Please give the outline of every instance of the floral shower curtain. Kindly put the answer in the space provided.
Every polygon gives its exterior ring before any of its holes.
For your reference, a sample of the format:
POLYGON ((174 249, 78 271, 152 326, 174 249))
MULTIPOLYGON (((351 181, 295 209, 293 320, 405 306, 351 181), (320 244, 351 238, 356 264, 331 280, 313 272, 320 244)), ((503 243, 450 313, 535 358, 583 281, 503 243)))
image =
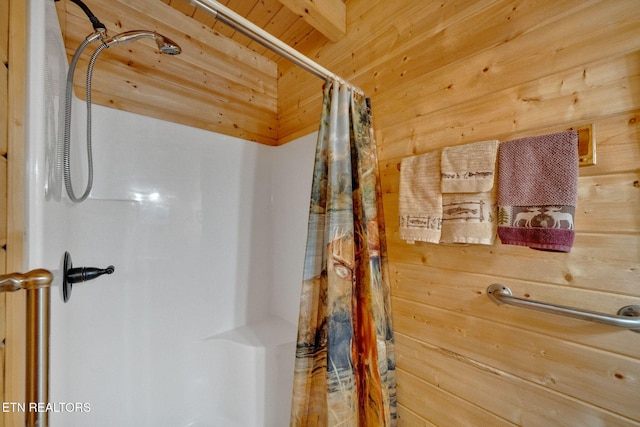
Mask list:
POLYGON ((376 150, 372 127, 369 100, 349 86, 328 80, 324 86, 323 109, 316 151, 300 312, 290 426, 364 426, 379 427, 396 425, 395 369, 384 229, 376 150))

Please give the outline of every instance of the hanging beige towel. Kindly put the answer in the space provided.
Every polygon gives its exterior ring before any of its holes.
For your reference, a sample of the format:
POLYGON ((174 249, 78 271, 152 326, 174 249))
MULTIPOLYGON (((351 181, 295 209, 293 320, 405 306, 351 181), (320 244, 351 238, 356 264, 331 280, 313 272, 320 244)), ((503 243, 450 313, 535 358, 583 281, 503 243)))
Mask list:
POLYGON ((496 212, 497 185, 491 191, 474 193, 443 193, 443 215, 441 243, 459 243, 493 245, 497 231, 496 212))
POLYGON ((443 195, 443 217, 441 243, 494 244, 497 229, 496 220, 496 206, 497 190, 494 184, 496 175, 496 161, 499 142, 494 140, 466 144, 461 146, 447 147, 442 150, 441 165, 441 187, 443 195))
POLYGON ((436 243, 440 242, 442 221, 442 198, 440 180, 440 151, 404 158, 401 163, 399 199, 400 238, 411 243, 418 241, 436 243))
POLYGON ((442 151, 441 165, 442 187, 442 193, 473 193, 490 191, 494 185, 496 159, 499 142, 494 140, 466 144, 461 146, 445 147, 442 151))

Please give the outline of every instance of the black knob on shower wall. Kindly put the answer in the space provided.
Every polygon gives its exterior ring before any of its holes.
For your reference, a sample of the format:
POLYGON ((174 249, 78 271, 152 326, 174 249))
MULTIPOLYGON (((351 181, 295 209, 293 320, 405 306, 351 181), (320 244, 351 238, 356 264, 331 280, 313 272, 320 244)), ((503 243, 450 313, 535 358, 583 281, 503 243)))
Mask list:
POLYGON ((73 268, 71 257, 69 252, 65 252, 64 258, 63 275, 63 299, 65 303, 69 300, 74 283, 79 283, 94 279, 104 274, 112 274, 115 270, 114 266, 109 266, 103 269, 92 267, 81 267, 73 268))
POLYGON ((85 267, 71 268, 66 272, 67 276, 67 281, 72 284, 86 281, 94 279, 104 274, 111 274, 115 271, 113 266, 110 266, 104 269, 100 269, 95 267, 85 267))

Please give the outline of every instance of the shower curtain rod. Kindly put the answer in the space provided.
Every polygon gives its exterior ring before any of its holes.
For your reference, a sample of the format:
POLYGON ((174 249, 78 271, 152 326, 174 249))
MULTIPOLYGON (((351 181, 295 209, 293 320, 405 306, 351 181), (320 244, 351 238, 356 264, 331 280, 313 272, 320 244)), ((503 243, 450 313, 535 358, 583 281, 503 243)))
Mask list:
POLYGON ((339 76, 328 70, 291 47, 276 37, 270 34, 238 14, 214 0, 189 0, 190 3, 204 10, 209 13, 217 20, 227 25, 302 68, 312 74, 322 79, 334 79, 342 83, 349 85, 362 94, 362 90, 351 84, 339 76))

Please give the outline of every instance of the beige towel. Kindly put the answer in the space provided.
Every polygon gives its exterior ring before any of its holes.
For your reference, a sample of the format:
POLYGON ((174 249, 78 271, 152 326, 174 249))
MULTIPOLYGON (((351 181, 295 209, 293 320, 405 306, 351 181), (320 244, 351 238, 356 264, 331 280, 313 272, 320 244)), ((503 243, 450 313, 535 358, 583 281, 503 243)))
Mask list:
POLYGON ((499 144, 497 140, 491 140, 451 147, 447 147, 442 150, 441 165, 441 187, 443 195, 443 217, 441 243, 461 243, 493 245, 497 231, 496 212, 497 185, 495 185, 496 169, 496 161, 499 144))
POLYGON ((491 191, 474 193, 443 193, 443 215, 441 243, 459 243, 493 245, 497 233, 496 208, 497 185, 491 191))
POLYGON ((441 166, 442 186, 442 193, 466 193, 487 192, 493 188, 497 153, 499 142, 495 140, 489 140, 459 146, 447 147, 442 150, 441 166))
POLYGON ((400 237, 410 243, 417 241, 436 243, 440 242, 442 219, 442 196, 440 188, 440 151, 404 158, 401 163, 399 202, 400 237))

